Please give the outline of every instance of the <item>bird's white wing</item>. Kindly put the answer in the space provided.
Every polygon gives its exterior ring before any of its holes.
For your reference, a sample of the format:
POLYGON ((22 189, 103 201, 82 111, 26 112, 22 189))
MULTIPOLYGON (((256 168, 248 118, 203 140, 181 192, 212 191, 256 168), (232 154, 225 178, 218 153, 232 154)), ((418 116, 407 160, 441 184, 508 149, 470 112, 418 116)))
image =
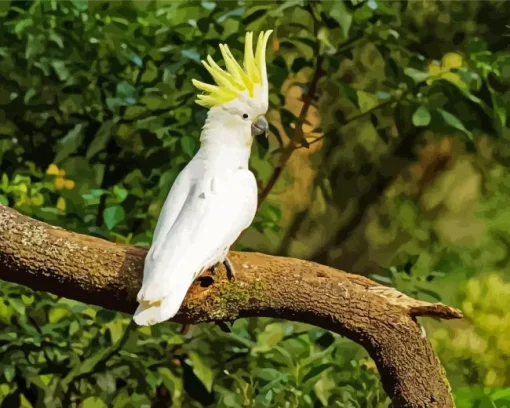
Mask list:
POLYGON ((181 172, 176 179, 173 184, 161 210, 153 236, 153 244, 151 247, 149 254, 154 251, 156 247, 155 243, 159 243, 161 236, 166 235, 173 225, 180 213, 189 193, 192 183, 193 165, 191 161, 181 172))
POLYGON ((255 178, 249 169, 239 169, 233 172, 210 175, 192 182, 181 210, 169 229, 161 227, 157 240, 153 244, 154 248, 145 260, 144 281, 138 297, 141 304, 135 315, 135 321, 140 324, 151 324, 167 320, 176 314, 190 286, 199 273, 218 262, 223 261, 227 251, 243 230, 249 226, 255 215, 257 204, 257 187, 255 178))

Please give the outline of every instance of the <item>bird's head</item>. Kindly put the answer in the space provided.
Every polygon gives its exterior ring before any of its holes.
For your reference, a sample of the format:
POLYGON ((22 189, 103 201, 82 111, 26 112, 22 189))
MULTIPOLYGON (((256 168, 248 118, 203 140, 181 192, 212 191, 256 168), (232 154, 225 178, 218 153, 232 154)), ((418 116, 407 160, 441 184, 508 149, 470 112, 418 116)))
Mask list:
POLYGON ((268 109, 268 85, 265 54, 268 40, 272 30, 260 33, 257 41, 255 54, 253 50, 253 32, 246 33, 244 61, 242 67, 236 60, 226 44, 220 44, 220 49, 226 69, 222 69, 209 54, 203 64, 214 80, 216 84, 212 85, 193 79, 193 85, 204 93, 198 95, 196 103, 209 109, 208 120, 213 117, 216 121, 220 121, 225 128, 241 129, 246 138, 250 138, 250 145, 252 137, 261 134, 267 135, 268 129, 268 123, 264 115, 268 109))

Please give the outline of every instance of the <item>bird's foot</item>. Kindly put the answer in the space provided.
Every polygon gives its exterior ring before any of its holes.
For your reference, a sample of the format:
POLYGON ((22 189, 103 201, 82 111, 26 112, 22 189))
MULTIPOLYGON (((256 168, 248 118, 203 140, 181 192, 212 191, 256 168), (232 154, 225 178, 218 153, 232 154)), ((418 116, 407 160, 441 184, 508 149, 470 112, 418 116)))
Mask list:
POLYGON ((226 269, 228 281, 234 281, 235 279, 235 269, 232 263, 228 257, 227 256, 223 262, 223 263, 226 269))
POLYGON ((212 268, 210 268, 209 272, 211 276, 215 277, 217 273, 217 270, 219 263, 215 264, 212 268))
MULTIPOLYGON (((230 281, 234 281, 235 279, 235 269, 232 263, 229 259, 227 256, 223 262, 224 267, 225 265, 228 280, 230 281)), ((213 277, 215 277, 218 271, 218 266, 219 268, 220 263, 218 263, 208 270, 209 274, 213 277)))

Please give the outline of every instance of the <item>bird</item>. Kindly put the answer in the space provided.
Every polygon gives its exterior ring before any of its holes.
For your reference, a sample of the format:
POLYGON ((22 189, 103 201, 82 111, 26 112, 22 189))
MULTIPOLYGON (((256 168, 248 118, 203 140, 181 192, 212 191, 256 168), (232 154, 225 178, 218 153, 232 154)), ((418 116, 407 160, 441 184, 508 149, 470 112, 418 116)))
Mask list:
POLYGON ((255 137, 264 134, 267 138, 269 125, 265 115, 268 109, 268 81, 266 65, 266 48, 272 30, 259 32, 254 52, 253 32, 246 32, 245 39, 244 59, 242 65, 236 60, 227 44, 220 44, 219 48, 226 68, 221 68, 209 54, 202 63, 213 79, 214 85, 192 78, 192 83, 201 93, 197 95, 196 103, 209 109, 200 136, 200 146, 196 154, 180 173, 173 184, 161 210, 154 233, 153 241, 145 259, 142 284, 137 296, 138 306, 133 317, 134 322, 141 326, 149 326, 169 320, 177 314, 189 289, 195 280, 207 270, 223 263, 230 279, 235 275, 235 270, 228 256, 229 249, 243 231, 251 225, 257 209, 257 181, 248 166, 252 143, 255 137))

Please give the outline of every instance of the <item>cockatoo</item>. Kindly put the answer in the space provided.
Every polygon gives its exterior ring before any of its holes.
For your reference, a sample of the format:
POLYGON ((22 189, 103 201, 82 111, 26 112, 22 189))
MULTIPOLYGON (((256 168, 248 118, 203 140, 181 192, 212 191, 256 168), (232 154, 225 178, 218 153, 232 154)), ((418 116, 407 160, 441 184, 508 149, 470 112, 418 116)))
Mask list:
POLYGON ((217 85, 212 85, 192 79, 193 86, 206 93, 198 95, 197 103, 210 109, 201 133, 199 150, 178 176, 172 187, 161 211, 155 231, 152 245, 145 260, 142 286, 137 296, 139 305, 134 315, 134 321, 139 325, 152 325, 175 317, 193 281, 206 270, 220 263, 224 263, 230 276, 234 274, 234 269, 227 256, 230 247, 238 237, 252 223, 257 207, 257 186, 255 177, 248 167, 251 145, 255 136, 265 133, 267 137, 268 123, 264 115, 268 109, 268 85, 265 56, 267 43, 272 31, 261 32, 253 53, 253 32, 246 33, 243 67, 236 61, 226 44, 219 45, 226 69, 222 70, 209 54, 203 64, 217 85))

